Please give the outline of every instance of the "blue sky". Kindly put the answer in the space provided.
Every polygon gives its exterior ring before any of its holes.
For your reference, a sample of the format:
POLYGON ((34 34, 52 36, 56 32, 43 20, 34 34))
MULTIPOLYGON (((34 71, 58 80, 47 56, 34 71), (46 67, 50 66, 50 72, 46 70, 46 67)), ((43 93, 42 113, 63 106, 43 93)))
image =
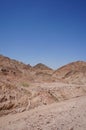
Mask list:
POLYGON ((41 62, 53 68, 57 68, 63 65, 73 61, 82 60, 86 61, 86 1, 84 0, 0 0, 0 54, 2 54, 11 58, 22 61, 27 64, 29 63, 32 65, 34 65, 40 62, 41 62))

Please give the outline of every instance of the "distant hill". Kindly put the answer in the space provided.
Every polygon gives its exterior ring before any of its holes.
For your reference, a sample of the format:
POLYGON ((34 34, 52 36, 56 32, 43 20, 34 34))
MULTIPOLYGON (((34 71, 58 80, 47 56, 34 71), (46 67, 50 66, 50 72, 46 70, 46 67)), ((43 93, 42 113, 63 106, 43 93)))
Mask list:
POLYGON ((52 74, 54 71, 54 70, 45 65, 41 63, 38 64, 34 66, 33 65, 33 69, 35 72, 35 80, 38 81, 48 82, 52 82, 52 74))
POLYGON ((47 70, 52 70, 52 69, 45 65, 41 63, 38 64, 33 67, 34 69, 47 70))
POLYGON ((19 81, 19 80, 24 82, 28 81, 26 82, 59 82, 57 81, 63 82, 79 84, 86 84, 86 62, 82 61, 79 61, 73 62, 64 66, 63 66, 60 68, 56 70, 54 70, 47 66, 41 63, 38 64, 32 67, 32 66, 28 64, 28 65, 25 64, 16 60, 11 59, 7 57, 0 55, 0 77, 1 79, 5 79, 6 81, 6 79, 11 80, 11 82, 15 81, 19 81))
POLYGON ((59 79, 63 79, 70 83, 85 84, 86 82, 86 62, 82 61, 75 61, 77 62, 73 62, 62 67, 58 69, 54 72, 52 76, 54 77, 58 77, 59 79))

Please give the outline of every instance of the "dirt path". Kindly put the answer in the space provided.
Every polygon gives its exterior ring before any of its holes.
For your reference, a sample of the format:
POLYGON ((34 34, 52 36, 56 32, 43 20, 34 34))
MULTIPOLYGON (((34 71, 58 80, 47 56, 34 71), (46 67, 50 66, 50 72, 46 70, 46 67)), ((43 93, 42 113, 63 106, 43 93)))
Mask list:
POLYGON ((47 106, 43 106, 36 108, 32 110, 17 114, 4 116, 0 118, 0 130, 86 130, 86 96, 82 96, 84 97, 81 97, 73 99, 58 103, 55 103, 47 106))

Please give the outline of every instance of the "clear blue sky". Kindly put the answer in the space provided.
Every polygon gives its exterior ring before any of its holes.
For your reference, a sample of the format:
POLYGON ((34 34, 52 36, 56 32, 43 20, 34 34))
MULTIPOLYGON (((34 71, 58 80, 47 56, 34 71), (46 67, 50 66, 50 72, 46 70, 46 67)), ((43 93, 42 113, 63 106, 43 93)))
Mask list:
POLYGON ((82 60, 86 61, 86 1, 84 0, 0 0, 0 54, 2 54, 11 58, 16 59, 28 64, 34 65, 37 63, 41 62, 51 67, 56 68, 65 64, 73 61, 82 60))

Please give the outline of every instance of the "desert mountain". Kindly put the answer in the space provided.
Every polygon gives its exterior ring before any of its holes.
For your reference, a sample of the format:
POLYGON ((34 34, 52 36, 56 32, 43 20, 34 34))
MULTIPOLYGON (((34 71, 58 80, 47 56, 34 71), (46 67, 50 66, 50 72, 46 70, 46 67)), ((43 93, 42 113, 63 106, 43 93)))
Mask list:
POLYGON ((86 62, 82 61, 76 61, 78 62, 73 62, 62 67, 58 69, 53 73, 53 77, 58 77, 59 79, 63 79, 68 82, 71 83, 82 84, 86 84, 86 62))
POLYGON ((37 65, 33 67, 30 65, 25 65, 24 63, 14 60, 11 59, 7 57, 0 55, 0 116, 11 113, 18 113, 24 111, 28 111, 35 108, 35 107, 47 105, 58 102, 71 99, 72 98, 74 98, 86 95, 86 87, 82 85, 86 83, 86 62, 74 62, 62 67, 59 69, 55 71, 52 69, 43 64, 37 64, 37 65), (75 83, 74 85, 70 83, 75 83), (78 85, 75 84, 77 83, 78 85))
POLYGON ((33 82, 39 82, 37 81, 41 82, 44 81, 48 82, 47 81, 49 82, 50 80, 52 81, 51 77, 53 72, 54 72, 54 70, 41 63, 38 64, 32 67, 32 66, 28 64, 29 65, 27 65, 23 63, 9 58, 4 56, 0 55, 0 75, 4 77, 6 78, 4 79, 14 79, 14 81, 18 79, 19 80, 33 82))
POLYGON ((33 69, 35 72, 35 79, 36 81, 40 80, 38 81, 42 81, 45 82, 43 81, 48 82, 52 82, 52 78, 53 80, 52 75, 52 74, 54 71, 54 70, 45 65, 41 63, 38 64, 33 67, 33 69))
POLYGON ((55 71, 43 64, 37 64, 37 65, 33 67, 29 65, 26 65, 23 63, 0 55, 0 130, 17 130, 15 129, 22 130, 52 130, 63 130, 75 130, 73 129, 80 130, 86 130, 86 78, 86 62, 74 62, 60 68, 55 71))
POLYGON ((0 69, 3 74, 9 74, 7 75, 11 74, 16 75, 26 72, 26 70, 31 70, 31 66, 29 65, 30 64, 26 65, 23 63, 9 58, 4 56, 0 55, 0 69))
POLYGON ((47 70, 52 70, 52 69, 45 65, 41 63, 39 63, 32 68, 36 69, 47 70))
POLYGON ((23 63, 9 58, 4 56, 0 55, 0 80, 6 80, 6 82, 11 81, 13 84, 13 82, 17 82, 18 81, 19 82, 20 81, 24 82, 25 79, 25 81, 29 80, 30 83, 33 79, 33 78, 32 74, 33 76, 31 69, 33 68, 29 65, 26 65, 23 63))
POLYGON ((29 65, 27 65, 23 63, 9 58, 4 56, 0 55, 0 76, 2 80, 2 77, 6 79, 11 80, 11 79, 15 81, 19 80, 25 82, 27 81, 32 82, 54 82, 58 81, 71 83, 82 84, 86 84, 86 62, 82 61, 73 62, 62 67, 54 71, 54 70, 45 65, 41 63, 38 64, 32 67, 32 66, 28 64, 29 65))

